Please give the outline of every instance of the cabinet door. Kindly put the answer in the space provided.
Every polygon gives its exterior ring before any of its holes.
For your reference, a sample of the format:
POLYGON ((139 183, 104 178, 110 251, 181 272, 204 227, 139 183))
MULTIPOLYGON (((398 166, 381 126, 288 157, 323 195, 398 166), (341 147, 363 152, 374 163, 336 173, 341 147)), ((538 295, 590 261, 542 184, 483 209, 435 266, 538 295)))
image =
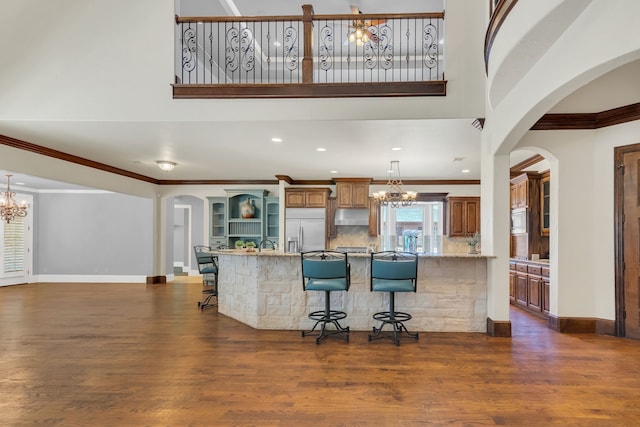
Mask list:
POLYGON ((516 191, 517 193, 516 198, 518 202, 517 203, 517 207, 527 207, 528 205, 528 180, 524 180, 524 181, 518 183, 517 186, 516 191))
POLYGON ((305 207, 305 192, 302 190, 293 190, 285 189, 285 207, 292 208, 300 208, 305 207))
POLYGON ((306 207, 311 208, 323 208, 327 207, 327 197, 328 193, 327 191, 311 190, 307 190, 305 194, 305 201, 306 207))
POLYGON ((352 207, 352 201, 353 197, 352 195, 353 185, 350 183, 339 182, 336 184, 337 200, 337 208, 348 208, 352 207))
POLYGON ((544 278, 542 280, 542 311, 547 314, 549 313, 550 305, 550 283, 548 279, 544 278))
POLYGON ((541 222, 540 227, 542 236, 549 236, 550 212, 550 181, 549 177, 545 177, 541 179, 541 185, 540 218, 541 222))
POLYGON ((328 237, 337 237, 337 228, 335 224, 335 212, 337 203, 336 198, 329 198, 327 201, 327 212, 328 214, 326 219, 327 227, 327 231, 328 237))
POLYGON ((510 300, 511 302, 515 302, 516 294, 516 273, 511 271, 509 274, 509 294, 510 300))
POLYGON ((369 185, 366 183, 353 183, 352 186, 352 207, 357 208, 369 208, 369 185))
POLYGON ((516 299, 516 303, 526 307, 527 305, 527 286, 528 278, 526 274, 522 274, 516 273, 516 293, 515 297, 516 299))
POLYGON ((528 290, 528 307, 535 310, 541 310, 542 304, 542 281, 540 277, 534 276, 528 276, 527 284, 528 290))
POLYGON ((448 201, 448 208, 449 212, 448 219, 448 237, 464 237, 471 236, 480 230, 480 197, 450 197, 448 201))
POLYGON ((373 198, 368 199, 369 205, 369 237, 377 237, 379 234, 379 206, 373 198))
POLYGON ((210 240, 215 240, 215 242, 222 241, 224 240, 226 245, 226 226, 227 222, 226 217, 226 198, 222 197, 209 197, 210 205, 210 240))
POLYGON ((510 187, 510 200, 511 208, 513 209, 518 207, 518 202, 517 185, 515 184, 511 184, 510 187))

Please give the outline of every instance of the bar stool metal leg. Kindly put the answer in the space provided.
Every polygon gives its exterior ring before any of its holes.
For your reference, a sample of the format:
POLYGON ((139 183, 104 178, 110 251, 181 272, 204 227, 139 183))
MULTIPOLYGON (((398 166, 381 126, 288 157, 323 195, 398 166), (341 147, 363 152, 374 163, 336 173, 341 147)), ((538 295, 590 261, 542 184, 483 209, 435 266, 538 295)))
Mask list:
POLYGON ((371 341, 375 339, 388 337, 391 338, 395 345, 399 346, 401 334, 404 332, 406 336, 418 340, 420 334, 416 333, 410 333, 404 324, 404 322, 409 320, 413 317, 408 313, 395 311, 395 293, 390 291, 389 308, 388 312, 378 312, 373 315, 374 319, 382 322, 379 328, 373 327, 373 334, 368 334, 368 340, 371 341), (391 325, 393 329, 390 333, 383 333, 383 329, 387 323, 391 325))
POLYGON ((325 291, 325 309, 313 312, 308 315, 309 318, 316 321, 312 329, 307 331, 302 331, 302 337, 309 336, 316 336, 316 343, 318 344, 330 336, 335 335, 339 338, 349 341, 349 327, 342 327, 338 321, 347 317, 346 313, 342 311, 331 310, 330 305, 330 291, 325 291), (327 324, 332 324, 335 326, 335 330, 326 329, 327 324), (320 329, 316 331, 317 326, 320 325, 320 329))

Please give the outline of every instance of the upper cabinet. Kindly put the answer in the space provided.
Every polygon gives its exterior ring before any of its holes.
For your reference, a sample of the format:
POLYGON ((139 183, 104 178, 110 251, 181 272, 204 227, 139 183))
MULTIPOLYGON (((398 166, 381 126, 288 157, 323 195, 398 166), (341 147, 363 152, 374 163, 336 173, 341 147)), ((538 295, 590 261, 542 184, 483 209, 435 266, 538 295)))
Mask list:
POLYGON ((327 199, 332 189, 326 188, 285 188, 285 208, 327 208, 327 199))
POLYGON ((473 236, 476 232, 480 232, 480 197, 448 197, 448 223, 447 235, 450 237, 462 237, 473 236))
POLYGON ((511 180, 510 191, 511 207, 512 209, 524 207, 528 207, 528 200, 529 196, 528 187, 528 183, 529 179, 526 173, 525 173, 512 179, 511 180))
POLYGON ((378 203, 373 198, 369 198, 369 237, 378 237, 379 233, 379 213, 380 209, 378 203))
POLYGON ((335 178, 333 179, 336 183, 337 201, 337 208, 369 208, 369 184, 372 180, 369 178, 335 178))
POLYGON ((216 249, 227 245, 227 234, 226 230, 227 226, 226 211, 227 201, 227 197, 208 197, 210 210, 210 227, 209 246, 216 249))
POLYGON ((540 215, 540 227, 542 236, 549 236, 550 216, 550 177, 548 173, 547 173, 542 176, 541 182, 540 207, 541 212, 540 215))

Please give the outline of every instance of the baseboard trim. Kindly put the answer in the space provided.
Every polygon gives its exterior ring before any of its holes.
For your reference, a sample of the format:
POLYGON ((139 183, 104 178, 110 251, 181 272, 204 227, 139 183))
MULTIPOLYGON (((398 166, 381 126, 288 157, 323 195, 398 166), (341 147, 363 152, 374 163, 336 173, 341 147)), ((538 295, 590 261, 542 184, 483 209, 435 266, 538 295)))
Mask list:
POLYGON ((596 319, 596 334, 605 335, 616 336, 615 320, 601 319, 596 319))
POLYGON ((511 330, 511 321, 495 321, 490 318, 487 318, 487 335, 495 337, 512 337, 511 330))
POLYGON ((146 279, 146 284, 166 284, 167 282, 167 277, 164 275, 160 276, 147 276, 146 279))
POLYGON ((547 320, 548 328, 561 333, 596 333, 597 327, 596 327, 598 319, 590 318, 559 317, 549 314, 547 320))
POLYGON ((33 275, 33 283, 145 283, 145 276, 135 275, 33 275))

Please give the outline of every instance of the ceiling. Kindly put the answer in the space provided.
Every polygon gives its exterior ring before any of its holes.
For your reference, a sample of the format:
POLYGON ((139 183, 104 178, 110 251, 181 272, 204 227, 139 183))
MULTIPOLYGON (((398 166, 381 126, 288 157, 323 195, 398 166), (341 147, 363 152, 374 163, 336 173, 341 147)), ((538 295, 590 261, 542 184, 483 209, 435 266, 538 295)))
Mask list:
MULTIPOLYGON (((472 124, 474 118, 448 119, 402 118, 390 108, 392 118, 379 120, 379 112, 354 114, 330 120, 316 120, 313 111, 299 112, 297 119, 175 122, 167 121, 0 121, 0 134, 58 150, 157 179, 204 180, 274 180, 276 175, 287 175, 296 180, 326 180, 336 177, 367 177, 385 179, 390 160, 399 160, 403 180, 464 180, 480 178, 480 132, 472 124), (175 161, 178 165, 172 172, 161 172, 154 161, 162 159, 175 161), (214 157, 201 155, 215 145, 214 157), (306 113, 310 118, 301 120, 299 115, 306 113), (273 137, 282 138, 280 142, 271 141, 273 137), (226 160, 213 162, 217 157, 226 160)), ((261 15, 299 15, 304 1, 282 0, 176 0, 178 14, 182 16, 261 15)), ((313 6, 316 14, 349 14, 351 3, 366 13, 389 13, 439 11, 444 9, 444 0, 404 0, 400 2, 385 2, 378 0, 324 0, 313 6)), ((11 183, 23 182, 25 186, 34 189, 85 188, 16 173, 11 183)), ((315 106, 340 112, 355 108, 367 108, 367 99, 345 99, 341 100, 318 100, 315 106)), ((527 151, 513 154, 512 165, 530 156, 527 151)))

